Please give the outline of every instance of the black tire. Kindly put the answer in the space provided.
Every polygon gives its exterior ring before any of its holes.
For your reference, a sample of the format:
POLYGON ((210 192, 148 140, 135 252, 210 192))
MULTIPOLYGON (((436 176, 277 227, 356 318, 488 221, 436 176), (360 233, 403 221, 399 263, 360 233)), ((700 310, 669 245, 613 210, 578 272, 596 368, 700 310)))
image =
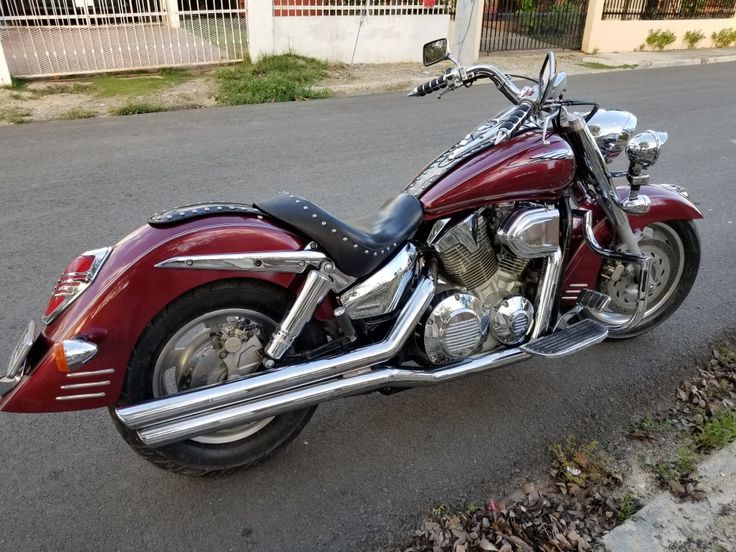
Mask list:
MULTIPOLYGON (((168 305, 148 324, 132 353, 122 392, 117 405, 130 405, 153 399, 153 374, 156 361, 164 346, 178 330, 190 321, 209 312, 226 308, 245 308, 263 313, 278 323, 293 302, 293 297, 284 289, 264 282, 249 280, 228 280, 207 285, 184 294, 168 305)), ((307 424, 317 406, 277 416, 266 426, 250 436, 225 444, 206 444, 189 440, 157 448, 144 447, 136 432, 123 425, 114 413, 114 407, 109 410, 116 427, 131 448, 158 467, 171 472, 196 477, 220 475, 249 467, 265 459, 290 442, 307 424)), ((323 342, 318 324, 312 322, 306 326, 290 352, 314 348, 323 342)))
POLYGON ((689 294, 694 284, 699 270, 701 254, 700 238, 694 222, 690 220, 683 221, 668 221, 660 223, 670 227, 679 237, 684 249, 684 261, 683 270, 674 292, 664 305, 655 312, 652 316, 644 318, 639 324, 628 330, 623 331, 609 330, 609 339, 629 339, 647 333, 661 324, 667 319, 678 309, 689 294))

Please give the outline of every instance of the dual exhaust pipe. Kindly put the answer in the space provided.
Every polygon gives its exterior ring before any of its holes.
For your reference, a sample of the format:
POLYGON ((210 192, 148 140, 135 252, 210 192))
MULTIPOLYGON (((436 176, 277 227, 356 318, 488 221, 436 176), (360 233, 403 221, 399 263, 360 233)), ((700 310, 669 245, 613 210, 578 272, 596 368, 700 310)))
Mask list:
POLYGON ((125 426, 136 431, 145 446, 158 447, 315 405, 327 401, 388 387, 409 387, 437 384, 492 368, 503 366, 529 358, 529 354, 515 348, 471 358, 432 371, 378 366, 396 355, 406 343, 434 296, 435 287, 432 277, 426 276, 420 280, 409 300, 400 313, 395 325, 387 337, 382 341, 333 358, 321 359, 254 374, 244 378, 136 405, 118 408, 115 414, 125 426))

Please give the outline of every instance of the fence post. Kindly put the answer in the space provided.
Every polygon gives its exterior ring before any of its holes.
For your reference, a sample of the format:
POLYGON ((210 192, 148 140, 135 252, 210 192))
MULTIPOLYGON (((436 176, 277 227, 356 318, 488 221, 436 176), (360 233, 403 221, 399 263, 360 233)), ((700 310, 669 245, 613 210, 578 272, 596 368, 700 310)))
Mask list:
POLYGON ((248 46, 250 58, 254 62, 263 55, 273 53, 275 49, 273 5, 273 0, 251 0, 247 2, 247 24, 248 46))
POLYGON ((2 45, 0 41, 0 86, 12 85, 12 82, 7 63, 2 45))
POLYGON ((597 47, 600 31, 598 28, 601 23, 605 0, 589 0, 581 50, 586 53, 592 53, 597 47))
POLYGON ((482 25, 482 14, 485 0, 458 0, 456 6, 455 22, 452 45, 450 50, 461 65, 470 65, 474 63, 478 57, 480 44, 480 37, 482 25))
POLYGON ((179 13, 178 0, 166 0, 166 9, 168 22, 168 26, 174 28, 178 28, 181 26, 179 13))

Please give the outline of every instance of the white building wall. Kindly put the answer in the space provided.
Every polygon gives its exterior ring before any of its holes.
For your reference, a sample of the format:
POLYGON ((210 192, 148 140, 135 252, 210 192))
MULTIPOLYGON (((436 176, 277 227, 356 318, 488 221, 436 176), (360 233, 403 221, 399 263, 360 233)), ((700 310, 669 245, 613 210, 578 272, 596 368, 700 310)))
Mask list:
MULTIPOLYGON (((434 39, 447 37, 450 23, 449 15, 391 15, 366 17, 360 29, 360 17, 344 16, 293 17, 273 17, 273 53, 283 53, 288 51, 335 62, 350 63, 359 29, 360 33, 355 54, 354 63, 377 63, 422 62, 422 45, 434 39)), ((262 48, 257 54, 267 53, 262 48)))

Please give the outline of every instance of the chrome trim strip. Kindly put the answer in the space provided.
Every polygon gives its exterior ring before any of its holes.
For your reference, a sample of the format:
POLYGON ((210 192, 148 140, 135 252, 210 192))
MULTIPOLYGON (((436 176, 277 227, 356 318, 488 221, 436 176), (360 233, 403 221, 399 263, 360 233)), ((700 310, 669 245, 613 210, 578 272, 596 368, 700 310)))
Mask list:
POLYGON ((181 417, 210 410, 222 406, 227 406, 267 394, 337 376, 358 368, 366 368, 388 360, 397 354, 410 336, 433 297, 435 291, 434 276, 425 276, 419 282, 414 292, 401 311, 393 328, 384 341, 363 347, 338 357, 321 359, 271 370, 208 388, 189 392, 144 403, 117 409, 116 414, 123 424, 132 430, 157 423, 168 422, 181 417))
POLYGON ((204 434, 328 401, 389 386, 394 387, 412 387, 438 384, 493 368, 497 368, 527 359, 531 356, 516 347, 478 357, 473 357, 434 371, 412 370, 402 368, 386 367, 351 377, 334 380, 284 392, 268 397, 175 421, 141 429, 138 433, 145 446, 161 446, 204 434))
POLYGON ((108 369, 104 369, 95 371, 73 372, 67 373, 67 378, 74 378, 95 377, 101 375, 111 374, 115 372, 115 369, 110 368, 108 369))
POLYGON ((55 400, 59 401, 81 400, 97 398, 102 398, 106 396, 107 393, 101 392, 99 393, 94 393, 74 395, 69 395, 57 396, 55 400))
POLYGON ((170 258, 155 265, 156 268, 179 269, 214 270, 302 273, 311 267, 317 268, 328 259, 325 254, 315 251, 266 251, 262 252, 191 256, 170 258))
POLYGON ((103 381, 74 384, 65 385, 61 385, 60 389, 64 390, 77 389, 81 389, 85 388, 96 387, 109 386, 112 382, 108 380, 103 381))

